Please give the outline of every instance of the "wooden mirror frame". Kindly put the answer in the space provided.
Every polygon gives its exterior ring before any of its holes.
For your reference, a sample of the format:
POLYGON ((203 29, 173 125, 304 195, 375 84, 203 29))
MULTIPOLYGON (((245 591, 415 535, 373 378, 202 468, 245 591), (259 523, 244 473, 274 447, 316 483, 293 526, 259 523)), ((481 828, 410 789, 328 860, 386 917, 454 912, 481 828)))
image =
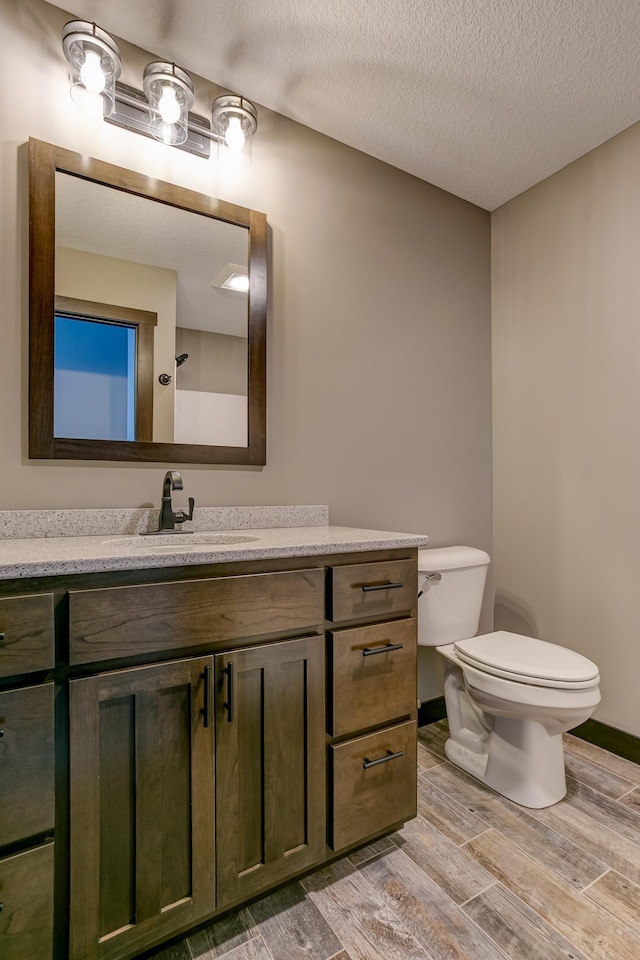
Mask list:
POLYGON ((36 459, 65 459, 242 465, 264 465, 266 461, 266 389, 267 227, 264 214, 201 194, 31 138, 29 144, 29 456, 36 459), (163 442, 54 438, 55 204, 55 172, 61 172, 188 211, 248 228, 249 240, 248 355, 248 445, 243 447, 204 445, 163 442))

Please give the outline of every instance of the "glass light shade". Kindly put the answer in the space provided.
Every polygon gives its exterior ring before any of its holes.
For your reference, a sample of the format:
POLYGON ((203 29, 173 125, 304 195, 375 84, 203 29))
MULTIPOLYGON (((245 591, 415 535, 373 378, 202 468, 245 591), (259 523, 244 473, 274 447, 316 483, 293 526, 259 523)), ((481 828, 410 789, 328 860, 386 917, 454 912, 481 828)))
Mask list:
POLYGON ((145 67, 143 78, 143 88, 149 103, 149 130, 154 137, 164 143, 174 145, 184 143, 188 135, 188 113, 193 103, 194 95, 193 83, 187 73, 174 64, 156 60, 145 67))
POLYGON ((121 72, 121 55, 118 45, 110 35, 95 24, 87 21, 75 20, 67 23, 63 29, 63 50, 70 67, 70 94, 76 105, 91 115, 101 117, 111 115, 115 106, 115 83, 121 72))
POLYGON ((229 95, 217 98, 212 104, 212 123, 214 131, 217 135, 217 158, 222 164, 239 169, 248 167, 251 162, 252 137, 257 128, 257 113, 253 104, 241 97, 229 95))

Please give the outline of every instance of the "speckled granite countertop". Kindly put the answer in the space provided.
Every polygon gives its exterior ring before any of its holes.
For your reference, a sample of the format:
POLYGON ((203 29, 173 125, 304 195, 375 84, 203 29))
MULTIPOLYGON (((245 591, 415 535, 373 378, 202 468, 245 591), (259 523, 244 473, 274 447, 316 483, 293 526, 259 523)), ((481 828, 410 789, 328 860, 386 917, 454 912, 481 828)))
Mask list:
MULTIPOLYGON (((307 556, 401 548, 419 548, 428 545, 427 536, 328 525, 327 508, 233 508, 237 526, 233 529, 218 525, 214 517, 201 516, 197 529, 193 523, 190 528, 201 542, 189 542, 189 533, 172 537, 147 537, 107 523, 108 531, 97 535, 58 536, 54 519, 67 511, 37 511, 41 515, 51 513, 51 517, 41 517, 40 532, 21 538, 0 538, 0 579, 7 579, 122 570, 307 556), (222 537, 242 538, 240 543, 203 543, 202 538, 215 531, 222 537), (281 520, 282 525, 248 527, 242 521, 250 517, 256 522, 256 509, 260 510, 259 523, 281 520), (308 520, 308 525, 292 526, 292 520, 308 520), (308 515, 298 512, 305 509, 316 511, 308 515), (281 511, 271 515, 270 510, 281 511)), ((91 511, 68 511, 85 515, 83 529, 88 529, 91 511)), ((98 526, 104 530, 104 515, 111 511, 95 511, 102 519, 98 526)))

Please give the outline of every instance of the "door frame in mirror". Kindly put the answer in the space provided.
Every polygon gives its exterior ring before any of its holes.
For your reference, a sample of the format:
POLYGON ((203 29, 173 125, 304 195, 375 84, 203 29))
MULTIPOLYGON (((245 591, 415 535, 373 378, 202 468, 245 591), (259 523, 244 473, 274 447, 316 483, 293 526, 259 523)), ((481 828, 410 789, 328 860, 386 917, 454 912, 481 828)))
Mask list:
POLYGON ((29 142, 29 457, 35 459, 65 459, 241 465, 264 465, 266 461, 266 330, 267 308, 267 223, 265 214, 205 195, 31 138, 29 142), (249 237, 248 358, 248 445, 243 447, 203 445, 162 442, 54 438, 54 325, 55 303, 55 172, 61 172, 201 215, 247 228, 249 237))

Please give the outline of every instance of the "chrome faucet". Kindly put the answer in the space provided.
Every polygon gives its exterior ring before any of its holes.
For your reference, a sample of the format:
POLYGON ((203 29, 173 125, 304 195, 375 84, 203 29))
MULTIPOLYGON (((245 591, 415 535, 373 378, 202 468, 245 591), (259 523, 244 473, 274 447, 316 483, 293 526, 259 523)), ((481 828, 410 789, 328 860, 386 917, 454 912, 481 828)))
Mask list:
POLYGON ((183 533, 175 528, 175 524, 181 524, 192 519, 195 503, 194 498, 189 497, 189 513, 182 510, 174 511, 171 494, 173 490, 183 490, 183 483, 181 475, 178 471, 167 471, 163 483, 163 492, 161 506, 159 529, 156 533, 183 533))

